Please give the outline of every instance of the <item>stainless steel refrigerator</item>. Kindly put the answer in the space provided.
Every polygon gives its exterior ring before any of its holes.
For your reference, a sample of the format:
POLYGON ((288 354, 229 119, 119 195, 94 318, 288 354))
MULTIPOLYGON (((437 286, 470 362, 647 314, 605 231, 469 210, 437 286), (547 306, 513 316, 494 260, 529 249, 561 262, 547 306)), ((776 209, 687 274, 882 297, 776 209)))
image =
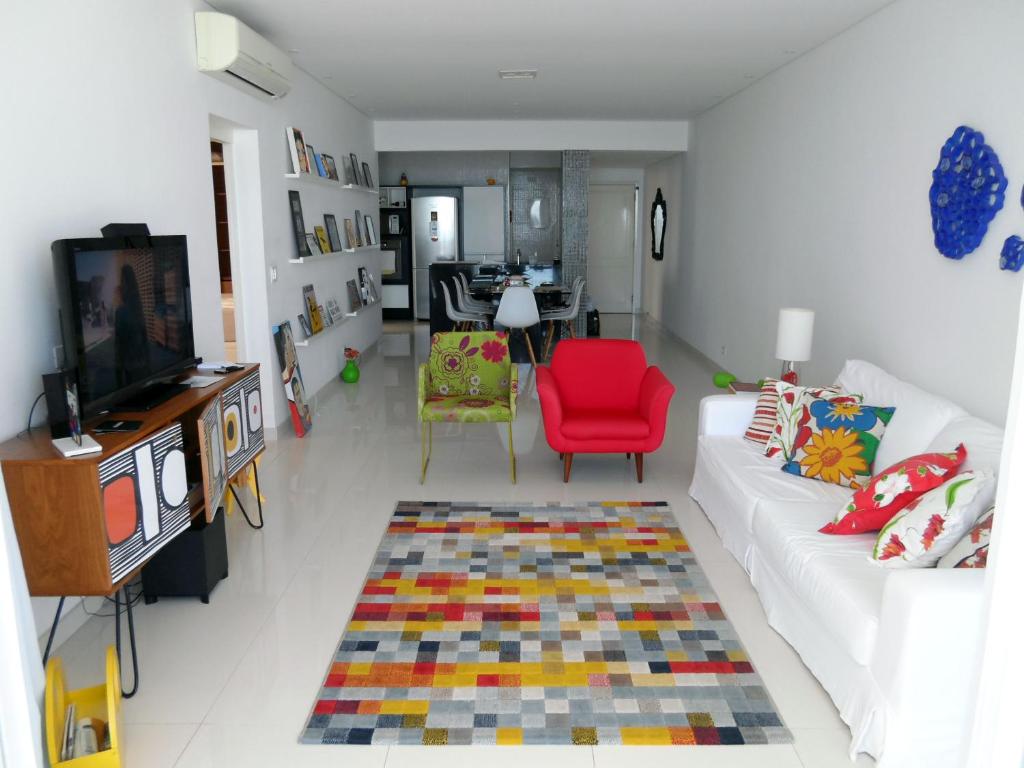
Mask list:
POLYGON ((412 251, 415 318, 423 320, 430 319, 430 294, 429 267, 432 262, 451 262, 459 260, 458 199, 453 196, 412 197, 411 204, 412 251))

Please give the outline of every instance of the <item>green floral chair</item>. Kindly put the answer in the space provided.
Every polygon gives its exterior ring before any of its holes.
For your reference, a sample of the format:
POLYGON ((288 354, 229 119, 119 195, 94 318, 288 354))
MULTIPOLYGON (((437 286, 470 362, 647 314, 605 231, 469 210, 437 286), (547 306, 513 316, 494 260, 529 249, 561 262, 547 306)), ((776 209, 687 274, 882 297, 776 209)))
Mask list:
POLYGON ((508 442, 511 480, 516 482, 516 464, 512 435, 512 424, 516 415, 516 400, 518 389, 518 369, 511 361, 508 348, 508 335, 504 332, 454 332, 434 334, 431 339, 431 348, 428 362, 420 366, 418 380, 418 410, 422 436, 421 483, 424 482, 432 448, 432 422, 484 423, 507 422, 509 426, 508 442))

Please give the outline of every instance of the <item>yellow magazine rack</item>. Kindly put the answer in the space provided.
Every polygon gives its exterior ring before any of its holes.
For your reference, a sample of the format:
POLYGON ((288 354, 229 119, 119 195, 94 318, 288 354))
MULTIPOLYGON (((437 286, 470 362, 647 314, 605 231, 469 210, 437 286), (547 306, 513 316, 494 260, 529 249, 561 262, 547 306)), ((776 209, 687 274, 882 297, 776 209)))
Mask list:
POLYGON ((119 666, 114 646, 108 646, 106 654, 106 678, 104 684, 72 691, 67 691, 60 657, 54 657, 49 660, 46 668, 45 713, 46 741, 50 764, 55 768, 62 766, 69 768, 118 768, 122 767, 119 726, 121 690, 119 666), (76 705, 75 720, 85 717, 98 718, 106 723, 109 734, 110 748, 91 755, 63 761, 59 760, 62 746, 67 706, 72 703, 76 705))

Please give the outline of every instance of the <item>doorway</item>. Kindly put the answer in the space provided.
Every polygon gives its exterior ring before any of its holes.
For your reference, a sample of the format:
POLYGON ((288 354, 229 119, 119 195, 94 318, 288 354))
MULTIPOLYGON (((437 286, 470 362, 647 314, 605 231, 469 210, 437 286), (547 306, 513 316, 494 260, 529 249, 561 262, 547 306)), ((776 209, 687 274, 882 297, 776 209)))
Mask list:
POLYGON ((224 143, 211 139, 211 162, 213 185, 218 262, 220 281, 221 311, 225 344, 225 359, 232 362, 238 362, 238 356, 235 311, 235 299, 232 279, 231 260, 231 243, 229 223, 229 210, 226 179, 224 143))
POLYGON ((587 292, 597 309, 603 313, 633 313, 634 271, 636 252, 636 224, 637 190, 635 184, 609 184, 589 186, 587 292))

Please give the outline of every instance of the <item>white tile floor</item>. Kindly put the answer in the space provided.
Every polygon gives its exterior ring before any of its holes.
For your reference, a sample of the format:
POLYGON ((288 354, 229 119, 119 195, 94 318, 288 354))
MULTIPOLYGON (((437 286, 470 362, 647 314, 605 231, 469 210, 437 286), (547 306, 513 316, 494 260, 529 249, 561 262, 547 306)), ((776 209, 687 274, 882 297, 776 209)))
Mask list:
MULTIPOLYGON (((415 367, 427 352, 426 327, 388 326, 380 346, 364 361, 362 379, 357 385, 330 384, 319 396, 312 434, 299 441, 282 428, 280 439, 269 446, 260 471, 268 518, 264 531, 251 531, 237 513, 228 522, 230 577, 215 589, 207 606, 194 599, 162 599, 153 606, 138 605, 135 615, 142 678, 138 695, 123 705, 127 768, 174 766, 344 766, 351 768, 510 765, 607 766, 632 764, 770 768, 847 766, 848 732, 829 699, 789 646, 768 626, 756 596, 740 566, 723 550, 710 524, 686 493, 693 466, 698 402, 712 390, 707 362, 658 329, 621 316, 604 318, 604 336, 637 337, 677 387, 665 446, 646 461, 644 485, 636 485, 632 467, 622 456, 578 457, 570 485, 563 485, 558 457, 546 446, 531 381, 527 382, 514 432, 519 462, 519 484, 509 485, 503 425, 438 425, 427 484, 418 484, 419 441, 415 413, 415 367), (639 499, 668 501, 796 740, 793 745, 722 747, 377 747, 300 745, 297 740, 391 512, 398 499, 521 500, 525 501, 639 499)), ((101 679, 102 648, 114 640, 110 618, 93 618, 59 649, 73 687, 101 679)), ((90 609, 103 607, 91 597, 90 609)))

